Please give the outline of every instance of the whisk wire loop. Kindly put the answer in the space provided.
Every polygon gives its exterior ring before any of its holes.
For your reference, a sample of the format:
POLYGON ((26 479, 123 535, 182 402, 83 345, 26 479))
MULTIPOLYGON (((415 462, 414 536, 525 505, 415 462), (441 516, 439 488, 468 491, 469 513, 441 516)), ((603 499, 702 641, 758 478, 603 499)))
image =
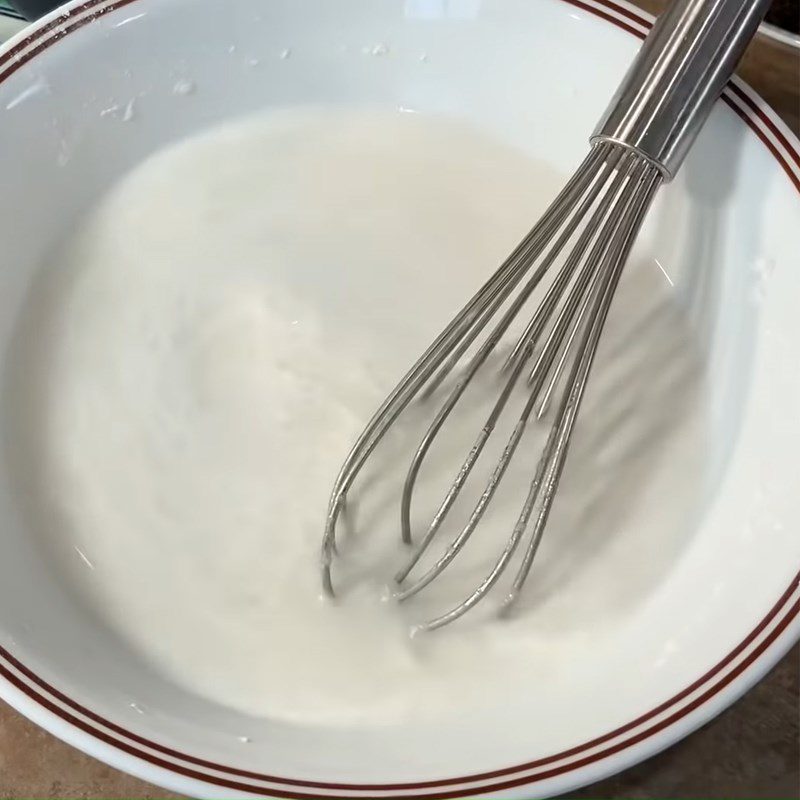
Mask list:
POLYGON ((396 599, 402 601, 418 593, 439 576, 460 553, 479 524, 504 477, 538 403, 536 419, 543 417, 569 364, 573 364, 517 522, 491 570, 467 597, 443 614, 419 627, 432 630, 454 621, 482 600, 502 576, 523 540, 528 541, 503 609, 511 607, 526 581, 540 542, 568 452, 568 445, 608 311, 625 262, 648 207, 663 177, 659 169, 645 158, 610 142, 595 144, 583 163, 542 217, 501 266, 449 324, 378 409, 347 456, 335 483, 328 509, 322 547, 322 585, 327 594, 334 595, 330 568, 336 551, 336 526, 348 489, 383 436, 415 397, 429 397, 455 372, 457 376, 411 459, 400 503, 400 535, 403 542, 412 544, 412 498, 422 465, 439 433, 478 373, 495 361, 489 360, 550 273, 555 273, 503 362, 503 386, 477 436, 416 547, 396 575, 396 599), (410 585, 403 585, 436 538, 491 437, 531 360, 523 409, 469 517, 432 566, 410 585), (488 332, 470 356, 469 351, 487 327, 488 332))

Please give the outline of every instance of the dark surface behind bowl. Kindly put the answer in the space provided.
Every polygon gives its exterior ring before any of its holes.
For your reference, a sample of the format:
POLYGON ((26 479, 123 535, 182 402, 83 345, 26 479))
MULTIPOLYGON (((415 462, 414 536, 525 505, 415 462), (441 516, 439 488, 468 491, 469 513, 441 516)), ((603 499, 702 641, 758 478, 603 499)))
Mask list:
POLYGON ((766 16, 766 21, 776 26, 795 33, 800 33, 800 0, 773 0, 772 5, 766 16))

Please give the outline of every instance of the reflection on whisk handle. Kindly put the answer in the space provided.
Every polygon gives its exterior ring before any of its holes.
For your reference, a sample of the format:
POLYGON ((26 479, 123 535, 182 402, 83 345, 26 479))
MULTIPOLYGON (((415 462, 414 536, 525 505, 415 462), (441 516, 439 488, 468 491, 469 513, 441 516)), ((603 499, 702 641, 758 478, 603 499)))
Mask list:
POLYGON ((593 134, 592 141, 611 141, 634 149, 658 165, 668 181, 674 176, 767 10, 771 0, 674 0, 654 25, 593 134))

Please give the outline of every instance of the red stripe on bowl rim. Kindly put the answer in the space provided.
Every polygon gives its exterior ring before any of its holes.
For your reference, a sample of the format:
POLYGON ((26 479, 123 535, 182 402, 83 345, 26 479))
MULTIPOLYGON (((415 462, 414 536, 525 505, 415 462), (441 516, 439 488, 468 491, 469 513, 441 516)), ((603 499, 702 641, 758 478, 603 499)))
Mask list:
MULTIPOLYGON (((132 757, 175 774, 221 788, 292 800, 318 800, 321 796, 333 800, 352 800, 353 793, 378 792, 384 800, 418 797, 433 800, 445 800, 510 789, 556 777, 596 763, 654 737, 709 702, 761 658, 800 615, 800 575, 799 571, 776 603, 756 627, 725 658, 675 696, 613 731, 557 754, 510 767, 456 778, 401 783, 363 784, 314 781, 263 774, 222 765, 180 752, 139 736, 89 710, 45 681, 0 646, 0 676, 30 699, 72 727, 132 757), (677 706, 703 688, 703 692, 647 728, 633 732, 677 706), (324 795, 293 791, 283 787, 325 790, 324 795), (630 732, 631 737, 597 750, 630 732), (453 787, 444 791, 418 793, 422 790, 453 787), (348 795, 330 794, 345 789, 348 795), (404 794, 392 795, 383 793, 399 791, 404 794)), ((737 78, 731 81, 721 97, 768 148, 796 189, 800 192, 800 144, 758 95, 737 78)), ((87 24, 131 4, 136 0, 87 0, 29 32, 0 55, 0 83, 48 47, 87 24)), ((653 23, 653 17, 615 0, 562 0, 643 39, 653 23)))
POLYGON ((603 736, 559 754, 501 770, 456 778, 411 783, 371 784, 332 783, 270 776, 227 767, 178 753, 131 733, 87 710, 49 685, 0 648, 0 657, 19 667, 30 680, 50 693, 48 697, 0 662, 0 675, 23 693, 66 722, 102 742, 112 746, 133 757, 181 776, 225 788, 266 796, 296 800, 316 800, 323 796, 332 800, 352 800, 354 793, 379 792, 382 799, 417 797, 432 800, 474 796, 475 792, 487 792, 513 788, 559 776, 593 764, 648 739, 689 715, 722 691, 759 659, 800 614, 800 572, 787 590, 766 616, 732 652, 699 679, 674 697, 633 721, 603 736), (726 669, 745 653, 744 657, 718 680, 688 703, 649 727, 616 744, 567 763, 550 767, 553 763, 590 750, 653 719, 692 694, 726 669), (66 711, 55 699, 126 738, 121 739, 66 711), (176 763, 138 748, 125 739, 138 742, 155 751, 181 759, 186 764, 176 763), (288 790, 286 786, 326 790, 324 795, 288 790), (222 775, 210 774, 184 764, 204 766, 222 775), (418 790, 439 787, 454 787, 444 791, 422 792, 418 790), (551 768, 523 775, 519 773, 547 766, 551 768), (248 783, 233 778, 251 778, 259 783, 248 783), (508 777, 503 781, 483 783, 498 777, 508 777), (347 790, 349 795, 330 794, 338 790, 347 790), (385 794, 395 791, 405 792, 399 795, 385 794))

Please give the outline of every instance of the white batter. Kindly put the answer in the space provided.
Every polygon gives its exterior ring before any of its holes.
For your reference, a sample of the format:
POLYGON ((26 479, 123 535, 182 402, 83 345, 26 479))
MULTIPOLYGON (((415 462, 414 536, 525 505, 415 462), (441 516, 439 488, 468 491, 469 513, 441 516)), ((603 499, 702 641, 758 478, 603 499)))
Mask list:
MULTIPOLYGON (((29 302, 43 319, 41 364, 31 364, 31 391, 43 392, 40 441, 31 443, 38 466, 35 483, 50 520, 43 531, 62 571, 93 607, 137 652, 189 689, 250 714, 333 725, 389 723, 407 715, 451 713, 487 700, 487 686, 519 687, 558 658, 585 656, 587 634, 617 624, 652 591, 692 529, 703 469, 697 458, 703 427, 695 356, 663 276, 650 260, 634 264, 617 298, 604 351, 586 406, 559 504, 516 619, 504 624, 468 617, 440 634, 409 640, 408 624, 463 596, 495 555, 517 513, 535 456, 536 433, 472 551, 419 603, 400 608, 379 598, 398 562, 396 479, 403 464, 403 430, 375 460, 378 480, 363 488, 334 577, 344 593, 336 605, 320 600, 318 553, 330 485, 353 439, 395 380, 536 219, 562 178, 460 124, 407 114, 307 110, 265 115, 213 131, 158 154, 125 178, 59 253, 29 302)), ((417 510, 432 502, 477 430, 478 418, 467 415, 424 480, 417 510)))

